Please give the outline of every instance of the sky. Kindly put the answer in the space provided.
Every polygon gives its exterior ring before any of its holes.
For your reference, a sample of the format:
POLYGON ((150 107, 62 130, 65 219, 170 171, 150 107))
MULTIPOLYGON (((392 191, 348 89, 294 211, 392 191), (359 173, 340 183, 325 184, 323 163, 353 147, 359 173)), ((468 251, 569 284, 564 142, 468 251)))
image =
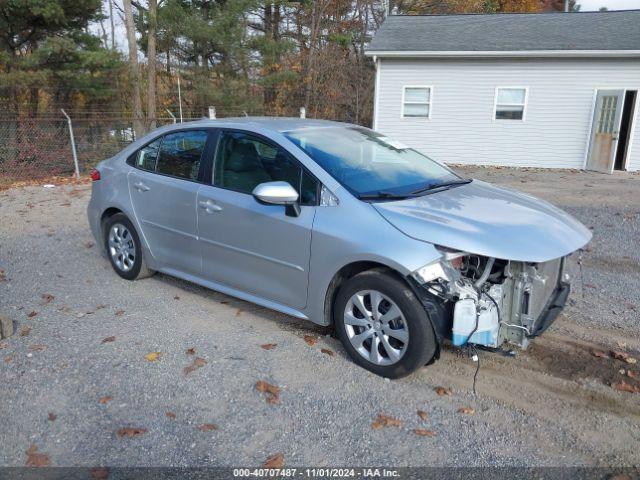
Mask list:
POLYGON ((591 11, 598 10, 604 6, 611 10, 638 9, 640 9, 640 0, 578 0, 578 2, 581 6, 581 11, 591 11))

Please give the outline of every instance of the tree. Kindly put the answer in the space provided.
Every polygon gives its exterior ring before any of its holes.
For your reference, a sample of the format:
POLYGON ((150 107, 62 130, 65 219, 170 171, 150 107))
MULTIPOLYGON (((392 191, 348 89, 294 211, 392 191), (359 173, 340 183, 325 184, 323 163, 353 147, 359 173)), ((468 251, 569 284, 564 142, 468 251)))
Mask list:
POLYGON ((156 42, 157 20, 157 0, 148 0, 148 23, 149 25, 147 34, 148 38, 147 56, 148 62, 147 68, 148 72, 147 110, 148 125, 148 129, 152 130, 156 128, 156 65, 157 61, 156 56, 156 42))
POLYGON ((101 0, 36 0, 0 1, 0 91, 2 99, 8 106, 13 116, 19 115, 24 105, 31 116, 37 115, 41 108, 52 105, 68 104, 74 99, 91 104, 103 104, 114 99, 117 89, 113 89, 113 80, 121 65, 117 54, 102 48, 100 38, 87 32, 89 22, 99 22, 101 18, 101 0))
POLYGON ((136 137, 140 137, 144 134, 145 130, 143 123, 143 116, 140 92, 140 78, 138 60, 138 53, 133 16, 131 0, 123 0, 129 55, 129 67, 130 73, 129 77, 132 90, 133 116, 133 126, 136 137))

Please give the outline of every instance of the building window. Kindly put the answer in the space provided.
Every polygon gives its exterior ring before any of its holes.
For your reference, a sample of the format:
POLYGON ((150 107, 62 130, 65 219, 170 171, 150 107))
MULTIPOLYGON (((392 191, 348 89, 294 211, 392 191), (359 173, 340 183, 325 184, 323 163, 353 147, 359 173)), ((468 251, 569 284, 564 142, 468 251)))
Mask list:
POLYGON ((518 87, 500 87, 496 89, 495 112, 495 120, 524 120, 525 111, 527 96, 527 89, 518 87))
POLYGON ((430 118, 432 87, 413 86, 405 86, 403 89, 402 112, 402 118, 430 118))

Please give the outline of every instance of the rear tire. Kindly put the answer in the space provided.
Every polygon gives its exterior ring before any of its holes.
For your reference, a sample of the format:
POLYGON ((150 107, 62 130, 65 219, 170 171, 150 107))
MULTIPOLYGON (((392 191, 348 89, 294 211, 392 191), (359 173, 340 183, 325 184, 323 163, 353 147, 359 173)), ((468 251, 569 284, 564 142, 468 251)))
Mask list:
POLYGON ((131 221, 122 213, 117 213, 107 218, 104 225, 104 243, 106 250, 107 256, 115 272, 121 277, 128 280, 132 280, 146 278, 152 276, 155 272, 147 267, 144 257, 139 237, 131 221))
POLYGON ((333 306, 333 318, 336 332, 343 345, 355 363, 376 374, 388 378, 399 378, 408 375, 431 361, 437 350, 437 343, 434 331, 427 312, 408 284, 390 270, 374 269, 359 274, 349 279, 340 287, 333 306))

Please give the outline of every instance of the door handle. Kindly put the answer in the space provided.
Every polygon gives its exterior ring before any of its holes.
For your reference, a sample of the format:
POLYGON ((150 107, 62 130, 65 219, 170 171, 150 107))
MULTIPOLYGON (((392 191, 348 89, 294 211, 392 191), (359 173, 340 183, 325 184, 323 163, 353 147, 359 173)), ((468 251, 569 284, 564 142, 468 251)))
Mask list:
POLYGON ((150 188, 143 183, 141 182, 136 182, 138 183, 134 183, 134 186, 138 191, 145 192, 150 190, 150 188))
POLYGON ((222 211, 222 207, 221 207, 214 202, 210 200, 205 200, 207 201, 199 201, 199 206, 204 209, 207 213, 219 212, 222 211))

